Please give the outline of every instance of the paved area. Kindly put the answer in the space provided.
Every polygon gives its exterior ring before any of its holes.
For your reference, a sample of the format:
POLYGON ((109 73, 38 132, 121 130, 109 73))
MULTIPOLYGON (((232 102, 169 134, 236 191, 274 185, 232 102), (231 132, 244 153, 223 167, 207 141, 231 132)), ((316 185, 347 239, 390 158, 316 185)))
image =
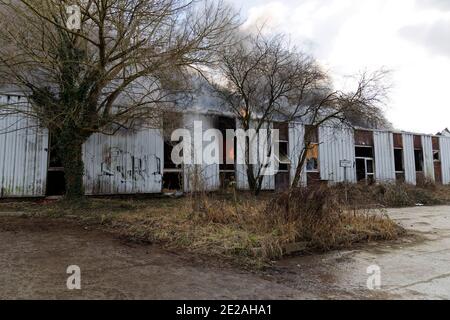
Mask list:
POLYGON ((450 207, 423 207, 389 210, 389 214, 414 233, 412 237, 397 243, 376 243, 355 250, 287 259, 277 264, 274 269, 263 275, 252 274, 231 268, 215 266, 191 257, 166 252, 153 246, 131 245, 100 231, 87 229, 57 220, 34 219, 11 216, 0 217, 0 299, 53 299, 58 298, 81 299, 340 299, 450 299, 450 207), (82 291, 69 291, 66 286, 67 277, 66 270, 69 265, 78 265, 81 269, 82 291), (367 290, 367 267, 377 265, 380 269, 381 289, 373 291, 367 290))
POLYGON ((292 283, 291 287, 301 290, 317 287, 320 289, 314 291, 320 294, 325 298, 356 298, 413 299, 450 299, 450 206, 441 206, 439 207, 421 207, 389 210, 389 215, 399 222, 414 235, 409 238, 397 243, 375 243, 358 250, 345 251, 313 256, 288 259, 277 264, 285 283, 292 283), (367 291, 367 281, 369 276, 367 268, 373 265, 378 266, 380 271, 381 290, 375 291, 367 291), (328 287, 328 291, 323 290, 328 287))

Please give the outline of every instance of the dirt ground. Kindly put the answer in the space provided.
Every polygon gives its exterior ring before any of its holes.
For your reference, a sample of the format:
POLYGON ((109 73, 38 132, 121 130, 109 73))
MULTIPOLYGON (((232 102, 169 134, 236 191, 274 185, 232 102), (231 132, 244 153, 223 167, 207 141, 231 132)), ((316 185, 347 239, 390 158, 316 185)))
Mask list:
POLYGON ((0 213, 0 299, 318 299, 450 299, 450 206, 422 207, 389 210, 389 214, 414 234, 410 237, 395 243, 374 243, 354 250, 334 252, 325 254, 291 258, 278 262, 272 269, 260 274, 251 273, 206 262, 188 255, 171 253, 149 245, 137 245, 124 242, 107 233, 88 227, 83 227, 71 222, 38 218, 26 218, 0 213), (69 291, 66 286, 67 277, 66 270, 69 265, 78 265, 81 269, 82 291, 69 291), (373 291, 367 290, 367 266, 378 265, 381 271, 381 289, 373 291))

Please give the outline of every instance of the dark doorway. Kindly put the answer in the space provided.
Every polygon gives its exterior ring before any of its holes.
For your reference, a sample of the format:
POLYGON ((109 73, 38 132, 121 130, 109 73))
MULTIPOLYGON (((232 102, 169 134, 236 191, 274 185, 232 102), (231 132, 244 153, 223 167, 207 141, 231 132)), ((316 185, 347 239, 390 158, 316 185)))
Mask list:
POLYGON ((365 160, 363 159, 356 159, 356 165, 357 181, 364 181, 366 178, 366 173, 365 160))
POLYGON ((364 146, 364 147, 359 146, 355 148, 356 162, 356 168, 357 180, 358 182, 363 181, 367 183, 371 184, 375 182, 375 174, 374 155, 373 148, 364 146))
POLYGON ((403 150, 401 149, 396 149, 398 148, 394 149, 394 153, 395 169, 396 173, 400 173, 404 172, 404 165, 403 154, 403 150))
POLYGON ((424 160, 423 155, 423 151, 421 150, 416 149, 414 152, 415 160, 416 172, 422 172, 423 170, 423 164, 424 160))
POLYGON ((178 191, 183 190, 183 169, 182 165, 174 163, 172 157, 172 153, 174 148, 177 144, 182 142, 182 138, 178 141, 172 141, 172 135, 173 131, 177 129, 182 128, 182 118, 181 114, 170 112, 168 112, 163 114, 163 121, 164 155, 164 163, 163 186, 163 192, 167 192, 178 191))
POLYGON ((50 135, 50 139, 48 151, 49 153, 49 158, 47 182, 46 196, 61 196, 65 194, 65 179, 64 168, 62 164, 61 155, 57 147, 56 142, 52 135, 50 135))

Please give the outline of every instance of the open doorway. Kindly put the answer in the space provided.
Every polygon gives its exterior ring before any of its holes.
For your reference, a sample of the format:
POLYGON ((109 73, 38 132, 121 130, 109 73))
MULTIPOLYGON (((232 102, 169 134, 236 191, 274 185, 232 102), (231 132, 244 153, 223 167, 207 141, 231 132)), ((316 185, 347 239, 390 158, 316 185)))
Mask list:
POLYGON ((182 114, 173 112, 166 112, 163 116, 163 127, 164 149, 163 193, 168 193, 176 191, 183 191, 183 166, 179 164, 174 163, 172 159, 172 152, 174 148, 177 144, 182 142, 182 140, 176 141, 172 141, 172 135, 173 131, 177 129, 182 128, 182 114))
POLYGON ((59 148, 57 148, 56 142, 52 135, 50 135, 48 152, 49 152, 48 172, 47 177, 47 183, 46 196, 63 196, 65 193, 65 179, 64 168, 62 164, 62 158, 60 153, 59 148))
POLYGON ((217 127, 221 134, 224 139, 222 144, 222 148, 220 158, 220 181, 222 189, 226 189, 232 185, 236 180, 236 160, 237 140, 235 137, 233 143, 227 144, 227 130, 233 130, 234 133, 236 129, 236 119, 229 117, 221 117, 223 116, 217 118, 217 127))
POLYGON ((356 168, 357 182, 365 182, 372 185, 375 181, 374 173, 375 175, 374 156, 373 147, 363 146, 358 146, 355 148, 356 168))

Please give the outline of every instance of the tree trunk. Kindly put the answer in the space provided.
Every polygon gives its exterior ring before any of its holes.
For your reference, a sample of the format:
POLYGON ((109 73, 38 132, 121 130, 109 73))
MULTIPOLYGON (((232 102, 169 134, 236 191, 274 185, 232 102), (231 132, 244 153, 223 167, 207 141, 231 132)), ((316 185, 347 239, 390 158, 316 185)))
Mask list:
POLYGON ((248 163, 246 172, 247 174, 247 178, 250 190, 252 191, 255 196, 257 196, 260 194, 261 188, 261 181, 260 177, 255 177, 254 169, 254 165, 253 164, 249 164, 248 163))
POLYGON ((304 169, 304 165, 306 160, 308 147, 303 149, 299 157, 298 165, 297 166, 292 184, 291 183, 290 189, 291 191, 299 186, 301 177, 301 175, 304 169))
POLYGON ((71 200, 81 199, 84 195, 84 186, 83 182, 84 170, 84 165, 82 155, 82 147, 85 139, 78 138, 75 132, 70 130, 60 133, 58 143, 59 145, 62 163, 64 167, 66 188, 66 193, 65 195, 66 199, 71 200))

